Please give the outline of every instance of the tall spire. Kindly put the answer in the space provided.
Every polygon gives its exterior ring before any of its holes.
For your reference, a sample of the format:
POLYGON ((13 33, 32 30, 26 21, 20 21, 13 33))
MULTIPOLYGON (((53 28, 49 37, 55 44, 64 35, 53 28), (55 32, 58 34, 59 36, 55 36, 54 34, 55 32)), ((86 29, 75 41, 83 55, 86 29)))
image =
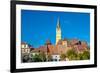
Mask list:
POLYGON ((57 24, 57 28, 60 28, 60 19, 58 18, 57 24))
POLYGON ((57 44, 61 39, 61 33, 60 22, 59 17, 57 21, 56 34, 56 46, 57 44))

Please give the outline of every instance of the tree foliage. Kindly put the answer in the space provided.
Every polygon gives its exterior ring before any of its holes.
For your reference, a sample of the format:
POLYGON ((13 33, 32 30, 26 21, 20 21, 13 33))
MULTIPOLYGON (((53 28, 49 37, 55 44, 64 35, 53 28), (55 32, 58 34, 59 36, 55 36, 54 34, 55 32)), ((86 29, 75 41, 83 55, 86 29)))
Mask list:
POLYGON ((90 59, 90 52, 89 51, 85 51, 80 55, 78 56, 80 56, 80 60, 86 60, 90 59))
POLYGON ((75 50, 71 49, 72 50, 68 50, 66 54, 66 57, 70 60, 86 60, 90 59, 90 52, 88 51, 84 51, 81 53, 77 53, 75 50))
POLYGON ((61 54, 60 56, 61 60, 65 60, 66 58, 66 54, 61 54))
POLYGON ((75 50, 71 49, 67 51, 66 56, 69 60, 77 60, 77 54, 75 50))
POLYGON ((46 55, 43 53, 38 53, 40 54, 36 54, 32 56, 32 61, 35 62, 45 62, 46 60, 46 55))

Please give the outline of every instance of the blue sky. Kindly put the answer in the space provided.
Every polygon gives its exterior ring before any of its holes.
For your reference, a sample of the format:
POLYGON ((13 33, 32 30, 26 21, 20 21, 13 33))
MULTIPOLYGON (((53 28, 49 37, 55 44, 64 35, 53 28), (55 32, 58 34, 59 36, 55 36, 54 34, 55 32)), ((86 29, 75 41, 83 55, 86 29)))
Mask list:
POLYGON ((27 10, 21 10, 21 41, 24 42, 25 42, 33 46, 34 47, 38 47, 45 44, 46 40, 50 39, 48 40, 50 40, 52 44, 55 44, 56 40, 56 28, 58 17, 60 20, 60 24, 62 32, 62 39, 65 38, 69 39, 73 39, 76 38, 80 40, 85 41, 89 44, 90 42, 90 14, 88 13, 71 12, 57 12, 47 11, 43 11, 27 10))

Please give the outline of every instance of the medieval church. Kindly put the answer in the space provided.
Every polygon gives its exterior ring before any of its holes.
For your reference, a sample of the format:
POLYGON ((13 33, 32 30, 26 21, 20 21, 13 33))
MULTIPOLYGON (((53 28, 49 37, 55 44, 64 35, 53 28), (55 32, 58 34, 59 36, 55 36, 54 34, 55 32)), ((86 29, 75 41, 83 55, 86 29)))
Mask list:
MULTIPOLYGON (((84 52, 82 51, 87 50, 83 48, 87 48, 87 43, 79 41, 80 40, 74 39, 73 39, 68 42, 68 40, 66 39, 62 39, 62 33, 60 24, 60 20, 59 17, 57 21, 56 32, 56 40, 55 44, 50 44, 52 43, 48 40, 46 43, 46 45, 40 46, 38 48, 34 48, 28 44, 24 42, 21 43, 21 47, 22 45, 21 49, 22 57, 26 54, 30 55, 30 54, 34 56, 36 54, 38 54, 42 52, 43 53, 47 55, 50 55, 51 56, 53 61, 60 61, 61 60, 60 56, 62 55, 60 54, 66 54, 66 53, 70 48, 71 50, 73 46, 77 52, 84 52)), ((69 60, 67 58, 63 60, 69 60)))

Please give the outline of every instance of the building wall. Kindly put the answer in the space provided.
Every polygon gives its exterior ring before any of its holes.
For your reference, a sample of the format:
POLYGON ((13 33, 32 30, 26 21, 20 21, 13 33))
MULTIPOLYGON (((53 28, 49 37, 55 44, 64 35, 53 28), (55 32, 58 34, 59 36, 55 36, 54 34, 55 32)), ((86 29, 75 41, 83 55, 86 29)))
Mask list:
POLYGON ((52 55, 53 62, 54 61, 59 61, 60 59, 60 55, 52 55))
POLYGON ((28 45, 29 44, 23 43, 21 43, 21 52, 22 54, 26 53, 30 53, 30 49, 28 45))

